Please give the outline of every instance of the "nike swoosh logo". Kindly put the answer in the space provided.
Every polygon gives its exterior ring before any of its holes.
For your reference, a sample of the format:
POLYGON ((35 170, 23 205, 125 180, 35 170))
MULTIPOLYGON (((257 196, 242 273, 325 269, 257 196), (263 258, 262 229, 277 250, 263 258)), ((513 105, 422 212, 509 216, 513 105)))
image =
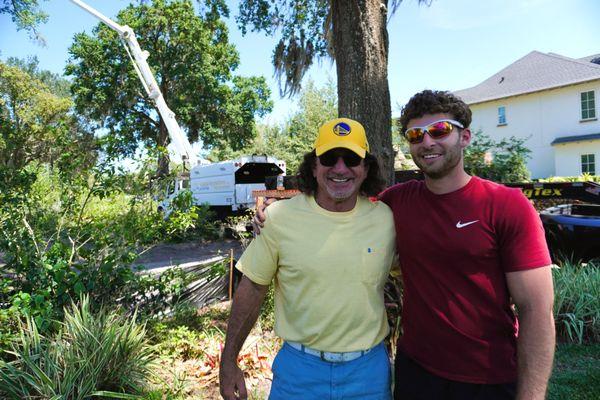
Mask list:
POLYGON ((475 223, 479 221, 480 220, 476 220, 468 222, 465 223, 461 223, 461 221, 457 222, 456 227, 459 228, 459 229, 475 223))

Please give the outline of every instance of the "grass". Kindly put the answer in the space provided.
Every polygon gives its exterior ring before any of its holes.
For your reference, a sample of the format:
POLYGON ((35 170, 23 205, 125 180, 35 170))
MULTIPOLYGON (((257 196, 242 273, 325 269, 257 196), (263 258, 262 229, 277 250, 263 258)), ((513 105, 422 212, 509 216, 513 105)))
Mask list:
POLYGON ((560 339, 566 342, 579 343, 589 342, 596 343, 600 342, 600 266, 596 263, 581 264, 563 260, 560 267, 553 270, 553 274, 555 290, 555 301, 554 305, 557 333, 560 339))
POLYGON ((593 344, 560 344, 557 348, 554 370, 550 381, 548 395, 548 400, 561 400, 565 399, 574 400, 598 400, 600 397, 600 343, 593 344))

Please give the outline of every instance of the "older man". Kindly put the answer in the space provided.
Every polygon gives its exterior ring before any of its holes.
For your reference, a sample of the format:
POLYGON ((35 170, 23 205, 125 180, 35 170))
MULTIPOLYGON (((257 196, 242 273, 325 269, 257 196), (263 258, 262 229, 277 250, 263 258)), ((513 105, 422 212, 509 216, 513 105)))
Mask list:
POLYGON ((366 197, 375 195, 382 189, 377 160, 370 154, 364 128, 356 121, 340 118, 328 122, 321 127, 313 150, 305 155, 300 170, 301 194, 292 199, 276 203, 267 210, 268 220, 260 235, 249 246, 236 266, 244 275, 234 298, 220 370, 220 391, 225 400, 247 397, 243 373, 235 360, 258 315, 269 284, 275 280, 275 333, 285 341, 273 364, 273 382, 269 399, 390 399, 390 371, 388 356, 382 342, 389 330, 384 305, 383 290, 395 253, 393 217, 389 208, 381 202, 372 202, 366 197))

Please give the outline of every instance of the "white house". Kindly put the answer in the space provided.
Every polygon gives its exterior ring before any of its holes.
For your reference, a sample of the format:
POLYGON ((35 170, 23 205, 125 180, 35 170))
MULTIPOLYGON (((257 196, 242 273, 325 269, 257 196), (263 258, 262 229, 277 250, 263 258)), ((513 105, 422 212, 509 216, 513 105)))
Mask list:
POLYGON ((600 54, 577 59, 569 58, 556 54, 533 51, 505 68, 473 88, 453 92, 471 106, 473 114, 471 129, 474 133, 479 129, 496 140, 507 137, 527 138, 525 145, 532 151, 528 166, 533 178, 543 178, 551 176, 575 176, 583 173, 600 174, 600 128, 598 100, 600 93, 600 54))

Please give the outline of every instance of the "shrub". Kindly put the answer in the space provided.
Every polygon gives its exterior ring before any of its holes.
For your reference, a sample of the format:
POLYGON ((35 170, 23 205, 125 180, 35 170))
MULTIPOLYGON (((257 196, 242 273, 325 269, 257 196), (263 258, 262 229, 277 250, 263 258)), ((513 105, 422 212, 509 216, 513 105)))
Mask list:
POLYGON ((83 297, 79 305, 72 304, 69 310, 65 310, 65 319, 56 335, 50 338, 40 335, 36 322, 31 317, 22 325, 22 329, 18 342, 10 353, 14 358, 13 362, 0 362, 0 394, 10 399, 39 398, 58 398, 68 400, 83 399, 92 396, 100 396, 116 398, 134 398, 123 393, 137 394, 142 392, 149 377, 154 359, 153 351, 147 342, 145 327, 135 323, 133 318, 127 319, 115 313, 102 309, 95 314, 91 312, 88 297, 83 297))
POLYGON ((586 264, 574 264, 566 260, 559 268, 553 270, 555 293, 555 313, 557 334, 561 340, 580 344, 585 341, 596 342, 600 341, 600 265, 592 263, 586 264))
POLYGON ((526 163, 529 156, 530 151, 524 144, 527 139, 521 139, 514 137, 505 138, 499 141, 495 141, 487 135, 480 131, 473 133, 473 138, 471 144, 464 150, 464 160, 465 170, 470 174, 474 175, 497 182, 518 182, 527 181, 530 176, 526 163))
POLYGON ((166 221, 164 226, 166 238, 171 241, 183 241, 201 238, 215 238, 218 236, 217 229, 214 223, 214 215, 207 205, 202 205, 198 206, 193 204, 193 199, 192 192, 188 190, 184 190, 177 195, 173 200, 171 204, 171 211, 166 221))
POLYGON ((589 181, 596 182, 600 183, 600 175, 593 175, 586 173, 578 176, 553 176, 543 179, 539 179, 540 182, 580 182, 589 181))
MULTIPOLYGON (((123 179, 111 169, 99 167, 85 178, 81 176, 78 182, 71 180, 63 181, 61 175, 43 166, 30 166, 28 170, 16 173, 0 168, 0 218, 0 251, 4 253, 6 264, 0 276, 0 349, 5 348, 17 331, 16 321, 21 317, 31 317, 42 334, 58 329, 57 321, 61 321, 64 307, 84 293, 88 293, 92 310, 103 303, 123 304, 133 308, 141 298, 151 311, 159 311, 171 305, 181 290, 180 280, 138 275, 131 267, 144 245, 164 239, 166 230, 165 223, 148 194, 124 193, 121 189, 123 179)), ((205 209, 201 208, 196 213, 199 219, 207 218, 205 209)))

